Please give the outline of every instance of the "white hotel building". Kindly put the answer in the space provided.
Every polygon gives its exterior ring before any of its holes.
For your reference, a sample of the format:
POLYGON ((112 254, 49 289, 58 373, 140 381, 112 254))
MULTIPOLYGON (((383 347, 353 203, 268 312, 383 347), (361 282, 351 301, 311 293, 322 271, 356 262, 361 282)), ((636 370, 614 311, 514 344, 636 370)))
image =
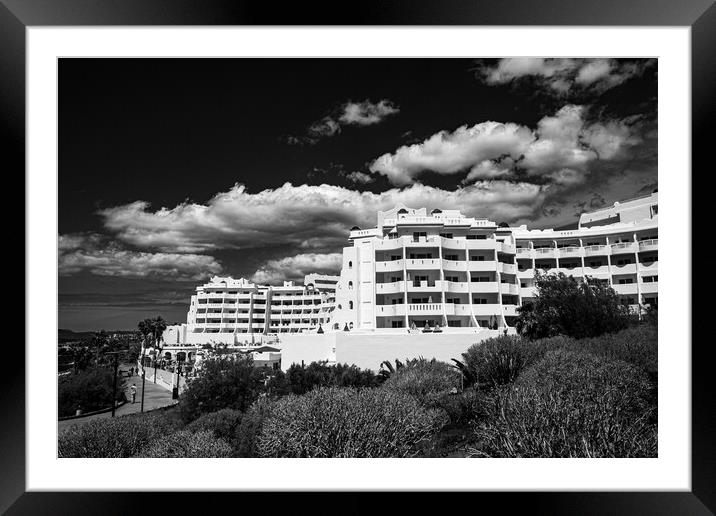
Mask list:
POLYGON ((657 303, 658 275, 658 214, 657 193, 620 203, 605 209, 583 214, 575 230, 530 230, 525 227, 501 227, 489 220, 465 217, 456 210, 431 210, 400 207, 378 214, 378 225, 370 229, 354 228, 350 233, 350 246, 344 249, 342 270, 336 293, 336 309, 333 321, 333 329, 367 330, 379 332, 399 328, 445 327, 449 329, 489 327, 496 323, 502 329, 513 327, 518 306, 534 297, 534 271, 560 272, 579 278, 591 276, 609 283, 621 297, 623 303, 634 307, 657 303))
POLYGON ((293 362, 323 360, 354 363, 362 367, 376 368, 382 360, 422 355, 450 361, 471 344, 505 331, 513 332, 518 307, 535 296, 535 271, 560 272, 579 278, 590 276, 611 284, 624 304, 636 309, 658 303, 658 197, 655 193, 581 215, 575 230, 529 229, 525 226, 509 227, 489 220, 463 216, 458 210, 414 209, 401 206, 378 214, 376 227, 368 229, 352 228, 348 246, 344 248, 341 276, 308 274, 302 286, 285 281, 283 286, 260 286, 243 279, 216 277, 198 288, 191 301, 186 324, 169 327, 163 336, 167 346, 199 346, 206 343, 223 343, 237 346, 273 339, 281 349, 284 370, 293 362), (425 326, 441 331, 424 333, 425 326))

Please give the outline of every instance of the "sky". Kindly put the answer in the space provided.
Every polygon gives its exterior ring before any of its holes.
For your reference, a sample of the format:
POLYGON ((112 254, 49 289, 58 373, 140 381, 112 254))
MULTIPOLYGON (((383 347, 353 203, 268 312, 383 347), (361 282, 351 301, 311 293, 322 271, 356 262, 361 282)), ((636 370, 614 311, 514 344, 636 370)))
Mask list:
POLYGON ((653 59, 603 59, 523 58, 489 59, 59 59, 59 327, 76 330, 133 329, 142 318, 160 315, 170 322, 184 322, 194 288, 214 275, 242 276, 267 285, 299 280, 308 272, 337 273, 350 227, 375 227, 377 212, 401 204, 414 208, 459 209, 466 215, 535 228, 572 226, 581 212, 654 191, 657 186, 657 61, 653 59))

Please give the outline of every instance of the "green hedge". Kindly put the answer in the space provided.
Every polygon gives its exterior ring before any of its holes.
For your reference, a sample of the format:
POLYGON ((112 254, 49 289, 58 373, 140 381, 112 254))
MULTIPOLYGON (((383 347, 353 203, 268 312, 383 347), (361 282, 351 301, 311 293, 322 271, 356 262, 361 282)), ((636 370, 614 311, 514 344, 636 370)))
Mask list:
POLYGON ((383 384, 380 388, 410 395, 414 397, 423 404, 429 404, 437 397, 455 390, 459 390, 461 386, 461 373, 452 366, 448 364, 434 360, 428 361, 424 359, 409 361, 408 365, 395 370, 383 384))
POLYGON ((386 389, 324 388, 319 388, 301 396, 291 395, 274 402, 269 415, 263 423, 257 446, 258 455, 265 457, 407 457, 417 454, 419 446, 431 438, 447 421, 443 411, 425 409, 410 395, 386 389))
POLYGON ((201 416, 187 425, 186 429, 192 432, 209 431, 213 432, 216 437, 224 439, 228 441, 234 438, 237 428, 241 422, 243 414, 239 411, 234 409, 223 409, 218 411, 205 414, 201 416))

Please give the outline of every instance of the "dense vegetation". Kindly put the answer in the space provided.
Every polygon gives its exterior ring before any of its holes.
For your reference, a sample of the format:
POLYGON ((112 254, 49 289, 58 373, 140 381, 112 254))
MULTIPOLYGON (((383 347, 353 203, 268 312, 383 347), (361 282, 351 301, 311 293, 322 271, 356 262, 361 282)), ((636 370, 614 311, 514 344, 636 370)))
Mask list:
POLYGON ((595 278, 587 277, 582 281, 563 274, 538 274, 535 275, 536 297, 532 303, 527 303, 518 309, 519 314, 516 323, 516 328, 521 335, 530 339, 536 339, 561 335, 577 338, 593 337, 621 330, 628 326, 631 318, 628 309, 620 303, 618 294, 607 284, 595 278))
MULTIPOLYGON (((88 368, 59 377, 58 382, 58 409, 59 417, 74 416, 78 408, 85 412, 104 409, 112 406, 112 397, 114 377, 112 369, 97 367, 88 368)), ((121 401, 124 395, 122 380, 118 378, 116 400, 121 401)))
MULTIPOLYGON (((537 301, 522 335, 498 337, 475 344, 450 364, 422 358, 384 363, 378 374, 352 366, 321 363, 293 366, 285 373, 267 368, 256 368, 249 357, 218 355, 205 361, 182 395, 178 407, 158 413, 98 420, 71 429, 60 436, 60 456, 113 457, 440 457, 652 457, 657 455, 657 331, 655 313, 637 325, 608 309, 598 308, 604 320, 589 316, 567 323, 558 311, 545 319, 537 301)), ((612 306, 609 294, 577 287, 578 295, 589 299, 592 307, 612 306)), ((574 288, 558 278, 559 285, 574 288)))

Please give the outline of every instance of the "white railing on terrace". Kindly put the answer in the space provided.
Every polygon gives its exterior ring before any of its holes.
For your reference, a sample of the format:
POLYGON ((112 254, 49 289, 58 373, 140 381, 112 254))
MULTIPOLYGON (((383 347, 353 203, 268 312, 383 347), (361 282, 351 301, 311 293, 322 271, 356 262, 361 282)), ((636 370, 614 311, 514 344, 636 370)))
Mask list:
POLYGON ((644 240, 639 242, 639 248, 642 249, 650 247, 654 247, 658 245, 658 239, 650 239, 648 240, 644 240))
POLYGON ((428 303, 424 304, 408 304, 409 311, 414 312, 443 312, 443 307, 442 303, 428 303))

